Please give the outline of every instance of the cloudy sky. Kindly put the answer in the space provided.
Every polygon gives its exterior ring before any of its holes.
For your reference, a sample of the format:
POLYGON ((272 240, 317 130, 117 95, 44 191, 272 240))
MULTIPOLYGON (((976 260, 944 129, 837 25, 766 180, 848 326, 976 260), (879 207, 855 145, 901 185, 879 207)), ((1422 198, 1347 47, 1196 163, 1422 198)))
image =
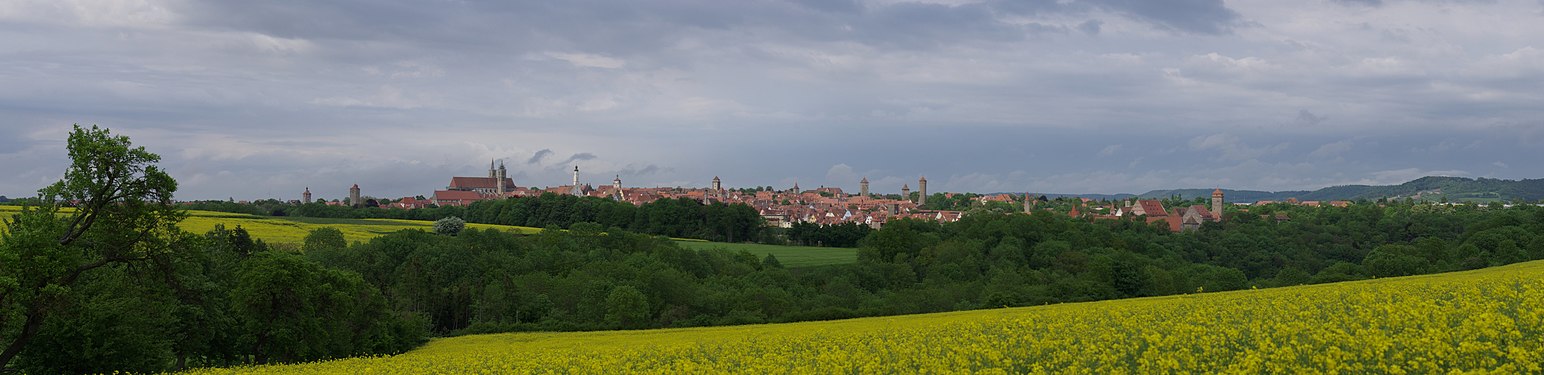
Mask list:
POLYGON ((877 192, 892 192, 926 174, 934 191, 1085 193, 1141 192, 1162 188, 1309 189, 1349 183, 1394 184, 1425 175, 1509 178, 1544 178, 1544 0, 1380 0, 1301 1, 1133 0, 919 1, 884 0, 702 1, 136 1, 14 0, 0 2, 0 177, 0 195, 27 196, 61 176, 67 160, 63 142, 71 124, 100 124, 157 153, 181 185, 178 199, 296 198, 307 185, 318 197, 339 198, 356 182, 371 196, 396 197, 431 193, 454 175, 483 175, 490 159, 502 160, 519 186, 562 186, 576 164, 588 183, 605 184, 618 174, 628 186, 704 186, 716 175, 728 186, 838 186, 853 190, 866 175, 877 192))

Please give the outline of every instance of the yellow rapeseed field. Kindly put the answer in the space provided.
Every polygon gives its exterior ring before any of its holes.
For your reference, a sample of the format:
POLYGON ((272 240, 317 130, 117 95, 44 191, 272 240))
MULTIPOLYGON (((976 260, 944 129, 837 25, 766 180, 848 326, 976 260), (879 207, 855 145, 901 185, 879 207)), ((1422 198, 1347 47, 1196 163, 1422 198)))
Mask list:
POLYGON ((1544 262, 1532 262, 1478 271, 1285 288, 1017 308, 821 322, 706 328, 607 332, 495 334, 438 339, 414 351, 392 357, 356 358, 296 365, 197 370, 194 374, 269 373, 423 374, 428 373, 672 373, 1098 373, 1445 373, 1453 371, 1540 373, 1544 349, 1544 262))
MULTIPOLYGON (((178 226, 184 230, 192 233, 201 234, 213 229, 217 225, 224 225, 228 230, 240 226, 254 238, 270 243, 299 245, 312 230, 325 227, 335 228, 341 231, 348 242, 363 242, 375 237, 405 229, 432 230, 433 222, 429 221, 385 219, 334 219, 283 217, 267 217, 233 213, 189 210, 188 215, 178 226)), ((542 229, 523 227, 468 223, 467 228, 492 229, 530 234, 538 232, 542 229)), ((0 215, 19 212, 22 207, 0 205, 0 215)))

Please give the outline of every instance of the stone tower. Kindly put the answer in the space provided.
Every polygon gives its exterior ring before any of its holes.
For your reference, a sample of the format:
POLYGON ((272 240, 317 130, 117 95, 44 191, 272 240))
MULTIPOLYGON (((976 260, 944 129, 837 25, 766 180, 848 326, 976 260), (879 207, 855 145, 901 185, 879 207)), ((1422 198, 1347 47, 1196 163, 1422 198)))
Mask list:
POLYGON ((571 195, 578 196, 583 195, 582 188, 579 183, 579 168, 576 164, 573 171, 572 183, 572 187, 570 193, 571 195))
POLYGON ((1024 213, 1028 214, 1032 214, 1032 203, 1034 199, 1032 194, 1028 193, 1025 193, 1025 197, 1023 205, 1023 209, 1024 213))
POLYGON ((716 193, 722 190, 721 181, 719 177, 715 176, 712 181, 712 184, 711 184, 713 192, 716 193))
POLYGON ((1224 194, 1219 187, 1212 192, 1211 199, 1211 210, 1217 221, 1221 220, 1223 212, 1224 194))
POLYGON ((797 182, 793 183, 792 192, 795 194, 799 194, 802 192, 801 191, 797 182))
POLYGON ((925 205, 928 197, 927 182, 925 176, 921 176, 919 180, 919 194, 918 205, 925 205))
POLYGON ((312 203, 312 194, 309 190, 309 187, 306 187, 302 194, 302 204, 312 203))
POLYGON ((499 164, 496 175, 496 193, 501 196, 506 192, 505 180, 507 176, 507 171, 502 161, 499 164))
POLYGON ((910 190, 909 185, 907 185, 903 184, 903 187, 901 191, 902 196, 902 200, 910 200, 910 190))
POLYGON ((361 192, 360 187, 355 183, 349 190, 349 204, 352 206, 362 206, 361 192))
POLYGON ((869 182, 865 176, 860 182, 860 196, 865 197, 863 198, 868 198, 870 194, 869 191, 869 182))
POLYGON ((488 177, 491 178, 495 178, 497 177, 496 173, 494 160, 490 159, 490 166, 488 172, 488 177))

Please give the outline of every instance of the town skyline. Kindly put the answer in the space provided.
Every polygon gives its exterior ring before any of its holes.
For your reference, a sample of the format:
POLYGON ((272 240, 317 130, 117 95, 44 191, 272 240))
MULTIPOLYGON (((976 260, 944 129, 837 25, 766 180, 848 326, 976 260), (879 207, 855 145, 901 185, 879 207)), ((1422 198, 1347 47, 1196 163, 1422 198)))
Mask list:
POLYGON ((937 191, 1123 193, 1182 187, 1281 191, 1351 184, 1395 184, 1428 175, 1522 179, 1544 177, 1544 91, 1544 4, 1536 0, 1469 2, 1332 0, 1297 2, 1197 0, 1177 2, 940 0, 781 1, 734 3, 675 0, 635 4, 575 3, 559 7, 472 1, 428 8, 408 1, 359 11, 346 5, 309 3, 79 2, 19 2, 0 8, 0 88, 0 155, 0 196, 27 196, 59 178, 68 159, 63 147, 70 124, 102 125, 163 156, 162 165, 182 183, 178 199, 289 197, 306 184, 332 197, 354 183, 384 196, 405 196, 442 183, 440 175, 478 172, 489 159, 504 159, 514 180, 561 184, 576 163, 602 183, 617 174, 641 186, 695 186, 717 175, 739 186, 837 186, 851 190, 864 175, 886 192, 926 174, 937 191))

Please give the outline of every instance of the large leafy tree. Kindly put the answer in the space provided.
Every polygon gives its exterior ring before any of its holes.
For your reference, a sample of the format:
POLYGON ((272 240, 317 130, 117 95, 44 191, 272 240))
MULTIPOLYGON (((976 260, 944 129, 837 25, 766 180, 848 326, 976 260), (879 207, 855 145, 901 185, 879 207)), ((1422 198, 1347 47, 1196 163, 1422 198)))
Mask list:
POLYGON ((48 317, 75 299, 77 282, 94 271, 115 264, 136 263, 167 255, 179 233, 176 226, 183 216, 171 203, 177 182, 155 165, 161 158, 141 147, 133 147, 129 139, 94 126, 88 129, 76 125, 68 138, 67 147, 71 163, 61 180, 39 191, 39 207, 26 209, 4 223, 8 230, 0 236, 0 344, 5 348, 0 354, 0 367, 4 367, 35 338, 48 317))

